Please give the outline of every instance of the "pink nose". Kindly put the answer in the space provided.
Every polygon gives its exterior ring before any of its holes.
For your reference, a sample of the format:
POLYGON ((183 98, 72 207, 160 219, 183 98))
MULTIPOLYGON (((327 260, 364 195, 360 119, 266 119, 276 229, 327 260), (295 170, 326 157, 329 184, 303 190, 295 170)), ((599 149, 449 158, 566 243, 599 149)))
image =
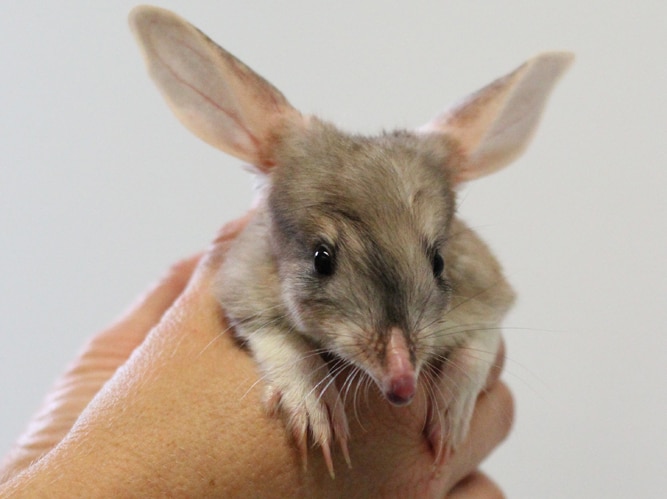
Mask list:
POLYGON ((404 374, 395 377, 390 380, 388 389, 385 393, 385 397, 393 404, 397 406, 402 406, 410 403, 415 393, 415 383, 414 376, 408 374, 404 374))

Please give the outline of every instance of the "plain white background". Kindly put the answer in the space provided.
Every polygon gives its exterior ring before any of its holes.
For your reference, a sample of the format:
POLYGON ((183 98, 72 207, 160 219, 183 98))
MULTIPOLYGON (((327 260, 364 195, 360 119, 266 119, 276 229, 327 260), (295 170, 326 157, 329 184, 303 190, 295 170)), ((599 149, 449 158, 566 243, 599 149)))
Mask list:
MULTIPOLYGON (((452 101, 497 77, 543 49, 574 50, 578 60, 556 89, 534 142, 524 156, 505 171, 466 187, 460 213, 489 240, 521 297, 507 324, 508 363, 505 377, 516 395, 518 412, 513 435, 484 465, 512 498, 662 497, 667 489, 667 432, 666 229, 667 41, 665 35, 667 4, 659 1, 431 1, 246 2, 212 1, 164 1, 160 4, 180 13, 270 80, 302 111, 321 115, 352 131, 376 132, 384 128, 419 126, 452 101)), ((251 180, 236 161, 192 137, 171 115, 146 74, 125 19, 134 2, 4 1, 0 7, 0 452, 5 453, 53 381, 87 337, 107 324, 172 262, 205 246, 221 224, 242 213, 251 201, 251 180)))

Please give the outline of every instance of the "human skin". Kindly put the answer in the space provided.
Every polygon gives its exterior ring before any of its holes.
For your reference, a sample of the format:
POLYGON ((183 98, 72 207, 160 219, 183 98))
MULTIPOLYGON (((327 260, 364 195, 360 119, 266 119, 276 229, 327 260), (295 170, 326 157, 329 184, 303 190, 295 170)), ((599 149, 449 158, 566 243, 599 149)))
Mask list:
POLYGON ((339 497, 445 497, 457 499, 503 497, 499 488, 476 468, 506 436, 513 420, 513 402, 508 388, 498 379, 505 353, 500 352, 484 393, 479 397, 469 436, 462 446, 442 464, 434 468, 433 455, 422 432, 426 400, 421 391, 409 407, 393 408, 377 391, 362 389, 347 400, 351 437, 349 444, 352 467, 348 468, 338 449, 334 449, 335 480, 331 478, 318 448, 309 449, 306 467, 280 419, 263 410, 261 376, 252 358, 233 340, 211 288, 216 284, 215 275, 229 245, 247 219, 242 219, 225 227, 211 249, 202 257, 194 257, 179 263, 118 322, 92 338, 49 394, 45 403, 0 466, 0 497, 339 497))

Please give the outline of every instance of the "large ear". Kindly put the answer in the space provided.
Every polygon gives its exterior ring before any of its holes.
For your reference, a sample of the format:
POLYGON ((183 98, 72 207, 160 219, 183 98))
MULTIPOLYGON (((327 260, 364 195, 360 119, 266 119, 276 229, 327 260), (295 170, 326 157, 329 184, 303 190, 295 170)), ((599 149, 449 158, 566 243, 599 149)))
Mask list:
POLYGON ((293 126, 304 123, 302 117, 277 89, 228 52, 218 46, 196 28, 170 11, 150 6, 140 6, 131 11, 129 22, 141 48, 150 73, 174 113, 185 126, 206 142, 266 171, 274 164, 272 148, 282 132, 293 126))
POLYGON ((420 128, 419 132, 444 134, 453 139, 461 152, 463 160, 453 175, 455 182, 467 181, 496 171, 515 159, 527 146, 535 130, 549 95, 554 85, 573 60, 573 54, 562 52, 543 53, 529 60, 512 72, 469 96, 420 128))

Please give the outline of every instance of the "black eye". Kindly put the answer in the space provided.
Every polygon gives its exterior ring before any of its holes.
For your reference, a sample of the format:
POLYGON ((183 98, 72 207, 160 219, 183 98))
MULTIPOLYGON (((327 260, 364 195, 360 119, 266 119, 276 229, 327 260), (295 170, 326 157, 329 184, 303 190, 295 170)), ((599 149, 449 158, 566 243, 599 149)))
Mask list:
POLYGON ((432 258, 432 268, 434 277, 438 278, 441 277, 442 273, 444 269, 444 261, 440 253, 436 251, 432 258))
POLYGON ((315 249, 313 264, 314 262, 314 268, 317 273, 321 275, 328 276, 332 275, 334 271, 334 256, 333 251, 329 249, 326 245, 320 245, 315 249))

